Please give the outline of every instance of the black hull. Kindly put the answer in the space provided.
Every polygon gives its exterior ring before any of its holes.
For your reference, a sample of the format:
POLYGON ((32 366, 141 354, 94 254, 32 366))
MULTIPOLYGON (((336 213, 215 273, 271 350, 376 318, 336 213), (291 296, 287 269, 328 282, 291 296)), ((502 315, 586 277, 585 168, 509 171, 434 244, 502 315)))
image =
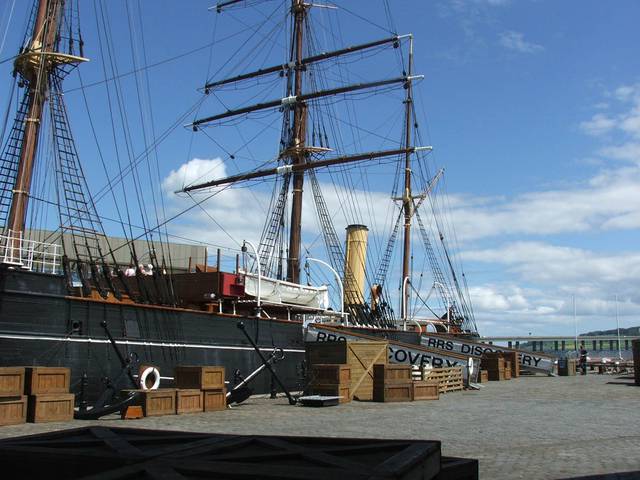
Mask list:
MULTIPOLYGON (((284 349, 285 359, 276 364, 276 371, 287 387, 294 389, 299 386, 299 368, 304 356, 303 330, 301 323, 217 314, 181 309, 132 304, 114 303, 69 297, 63 277, 2 268, 0 272, 0 366, 36 365, 70 367, 72 372, 72 392, 78 393, 82 373, 86 372, 90 379, 88 395, 90 401, 102 390, 101 379, 106 376, 114 379, 121 372, 120 362, 101 325, 104 320, 123 354, 135 353, 142 363, 155 365, 160 369, 161 377, 172 377, 175 365, 222 365, 226 367, 227 380, 231 380, 237 368, 246 376, 261 364, 257 354, 237 326, 239 321, 244 322, 247 331, 265 354, 275 347, 284 349)), ((270 377, 262 373, 250 384, 256 393, 270 392, 270 377)), ((171 379, 165 379, 161 386, 172 386, 171 379)))

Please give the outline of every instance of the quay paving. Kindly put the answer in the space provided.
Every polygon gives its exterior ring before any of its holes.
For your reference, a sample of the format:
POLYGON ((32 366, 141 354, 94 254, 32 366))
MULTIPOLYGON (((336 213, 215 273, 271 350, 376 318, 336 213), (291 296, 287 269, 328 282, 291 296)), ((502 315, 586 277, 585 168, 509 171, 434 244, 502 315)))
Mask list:
POLYGON ((554 479, 620 472, 640 471, 640 387, 634 386, 632 376, 602 375, 591 374, 584 376, 550 378, 541 376, 526 377, 500 382, 490 382, 478 391, 453 392, 441 396, 439 401, 400 403, 353 402, 333 407, 319 408, 291 407, 285 398, 271 399, 253 397, 243 404, 225 411, 184 415, 155 417, 126 421, 113 417, 96 421, 75 421, 64 423, 27 424, 0 428, 0 438, 96 425, 239 434, 441 440, 443 455, 475 458, 480 461, 480 479, 554 479))

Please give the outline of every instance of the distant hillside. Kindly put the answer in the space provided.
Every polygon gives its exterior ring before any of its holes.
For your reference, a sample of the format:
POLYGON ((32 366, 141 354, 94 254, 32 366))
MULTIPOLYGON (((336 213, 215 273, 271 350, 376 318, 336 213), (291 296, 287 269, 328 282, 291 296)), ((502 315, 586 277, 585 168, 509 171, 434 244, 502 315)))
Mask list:
MULTIPOLYGON (((610 330, 594 331, 586 333, 582 333, 581 336, 596 336, 613 335, 617 335, 617 329, 608 329, 610 330)), ((640 335, 640 326, 633 327, 625 328, 620 328, 620 335, 631 335, 635 336, 640 335)))

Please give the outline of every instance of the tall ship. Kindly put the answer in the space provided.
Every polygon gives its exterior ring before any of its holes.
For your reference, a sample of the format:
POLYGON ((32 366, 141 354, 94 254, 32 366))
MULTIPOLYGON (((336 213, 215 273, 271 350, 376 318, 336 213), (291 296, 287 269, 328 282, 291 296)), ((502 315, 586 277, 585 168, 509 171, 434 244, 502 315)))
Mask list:
MULTIPOLYGON (((338 14, 363 19, 342 2, 319 4, 295 0, 285 2, 229 0, 215 4, 210 15, 257 20, 230 49, 211 42, 212 60, 198 102, 165 131, 155 131, 150 104, 133 120, 113 57, 113 34, 104 2, 94 3, 99 48, 92 54, 81 33, 78 0, 35 0, 24 37, 14 58, 8 110, 3 123, 0 163, 0 355, 3 365, 71 366, 73 384, 77 387, 84 373, 91 381, 87 391, 97 396, 102 378, 117 376, 122 364, 113 344, 126 356, 157 367, 168 378, 176 365, 224 365, 228 371, 252 372, 260 362, 247 336, 264 352, 282 351, 276 372, 288 387, 298 386, 304 354, 305 327, 315 323, 410 341, 426 330, 473 336, 478 333, 461 265, 449 249, 448 218, 438 195, 443 171, 430 168, 431 147, 422 143, 414 95, 422 76, 414 71, 413 35, 386 28, 386 35, 343 44, 334 23, 338 14), (80 71, 102 65, 106 100, 104 111, 89 111, 84 127, 95 139, 94 163, 89 167, 81 161, 65 99, 64 80, 78 74, 85 103, 91 91, 83 86, 80 71), (185 173, 183 183, 169 193, 158 172, 157 153, 168 134, 185 127, 194 138, 206 138, 217 162, 190 161, 171 173, 185 173), (191 235, 211 254, 185 264, 174 257, 172 227, 195 213, 205 219, 191 235), (212 231, 227 233, 224 222, 243 210, 228 203, 239 200, 247 206, 244 221, 257 240, 233 238, 225 249, 202 241, 212 231), (111 124, 113 145, 107 146, 97 130, 97 119, 111 124), (101 171, 102 189, 89 184, 88 168, 101 171), (164 204, 169 194, 180 199, 171 209, 164 204), (137 134, 143 139, 140 152, 132 138, 137 134), (221 198, 212 214, 209 204, 221 198), (88 63, 91 54, 103 61, 88 63)), ((132 72, 138 104, 150 100, 144 54, 132 72)), ((269 392, 271 380, 266 374, 253 382, 257 391, 269 392)))

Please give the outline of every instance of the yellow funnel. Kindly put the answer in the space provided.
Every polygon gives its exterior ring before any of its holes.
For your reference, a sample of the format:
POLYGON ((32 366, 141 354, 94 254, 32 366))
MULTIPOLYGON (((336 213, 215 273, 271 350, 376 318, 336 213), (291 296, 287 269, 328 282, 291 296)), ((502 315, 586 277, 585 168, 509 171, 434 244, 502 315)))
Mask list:
POLYGON ((368 228, 363 225, 347 225, 345 270, 344 287, 344 300, 346 305, 364 304, 365 271, 366 253, 367 246, 368 228))

